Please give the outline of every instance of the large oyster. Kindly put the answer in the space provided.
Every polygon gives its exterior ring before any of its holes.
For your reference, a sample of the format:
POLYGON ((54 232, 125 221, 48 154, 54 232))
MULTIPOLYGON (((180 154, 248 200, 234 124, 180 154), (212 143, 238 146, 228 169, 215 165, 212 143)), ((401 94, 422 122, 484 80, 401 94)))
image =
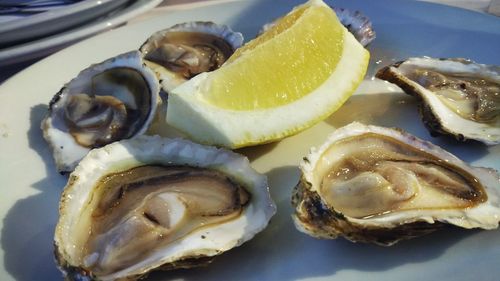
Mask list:
POLYGON ((153 72, 144 66, 138 51, 133 51, 110 59, 98 64, 93 65, 82 71, 55 95, 49 105, 49 111, 42 123, 43 136, 52 148, 57 168, 60 172, 71 172, 81 159, 93 148, 100 147, 112 142, 142 134, 147 130, 154 117, 158 100, 159 84, 153 72))
POLYGON ((182 139, 164 139, 157 136, 139 136, 132 139, 120 141, 92 151, 82 160, 70 177, 60 202, 60 215, 55 234, 56 259, 67 280, 135 280, 155 269, 165 269, 184 268, 207 264, 214 257, 249 240, 257 233, 265 228, 270 218, 275 212, 275 207, 269 195, 266 177, 254 171, 245 157, 226 150, 200 145, 182 139))
POLYGON ((413 58, 385 67, 378 71, 377 77, 396 84, 402 88, 405 92, 416 97, 420 100, 420 111, 426 127, 434 134, 450 134, 459 140, 474 139, 492 145, 500 143, 500 67, 480 64, 462 59, 436 59, 425 57, 421 58, 413 58))
POLYGON ((175 25, 169 28, 156 32, 151 36, 147 40, 140 48, 141 53, 148 64, 157 74, 161 82, 163 90, 168 93, 174 88, 187 80, 200 73, 214 70, 219 68, 233 53, 238 48, 243 44, 243 37, 241 33, 232 31, 228 26, 222 25, 218 25, 212 22, 208 22, 194 21, 175 25))
POLYGON ((472 167, 437 146, 399 130, 353 123, 333 132, 324 145, 310 153, 301 163, 302 179, 295 189, 292 202, 296 209, 293 217, 298 229, 313 236, 323 238, 335 238, 340 235, 352 241, 371 242, 382 245, 391 245, 400 240, 414 237, 428 233, 448 224, 466 228, 476 228, 491 229, 497 228, 500 220, 500 179, 498 173, 491 169, 472 167))

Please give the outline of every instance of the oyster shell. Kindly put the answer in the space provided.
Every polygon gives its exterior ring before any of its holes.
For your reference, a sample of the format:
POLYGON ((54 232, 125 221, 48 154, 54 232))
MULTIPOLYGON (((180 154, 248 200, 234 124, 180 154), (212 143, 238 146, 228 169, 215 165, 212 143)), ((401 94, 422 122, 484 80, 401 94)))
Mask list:
POLYGON ((194 21, 175 25, 169 28, 154 33, 140 48, 141 53, 148 64, 157 74, 161 82, 162 88, 167 94, 171 90, 199 73, 215 70, 221 66, 243 42, 243 37, 241 33, 232 31, 228 26, 222 25, 218 25, 212 22, 208 22, 194 21))
POLYGON ((475 63, 464 59, 437 59, 425 57, 421 58, 411 58, 380 69, 375 76, 396 84, 408 94, 415 96, 420 100, 420 111, 425 125, 434 135, 441 134, 451 135, 461 141, 469 139, 480 141, 488 145, 494 145, 500 143, 500 67, 475 63))
POLYGON ((146 131, 154 116, 158 102, 159 84, 153 72, 143 65, 139 52, 135 51, 120 55, 98 64, 93 65, 82 71, 56 94, 50 102, 48 113, 41 125, 44 137, 51 147, 58 171, 63 172, 72 171, 79 161, 93 148, 100 147, 112 142, 142 134, 146 131))
POLYGON ((132 139, 120 141, 92 151, 83 159, 71 175, 62 195, 60 203, 60 215, 55 234, 55 252, 58 263, 68 280, 135 280, 156 269, 186 268, 207 264, 213 257, 242 244, 264 229, 275 212, 275 206, 270 197, 266 177, 251 168, 246 157, 226 150, 201 145, 179 139, 164 139, 157 136, 139 136, 132 139))
POLYGON ((336 130, 319 149, 312 149, 310 154, 301 163, 302 176, 301 180, 294 190, 292 202, 295 208, 294 221, 299 230, 315 237, 324 238, 335 238, 340 235, 352 241, 369 242, 387 246, 403 240, 429 233, 445 225, 453 225, 465 228, 475 228, 492 229, 497 228, 500 220, 500 179, 498 173, 492 169, 472 167, 437 146, 399 130, 373 126, 367 126, 356 122, 336 130))
POLYGON ((376 34, 372 26, 370 19, 360 11, 352 11, 348 9, 344 8, 336 7, 332 7, 340 21, 355 37, 365 48, 368 45, 376 38, 376 34))

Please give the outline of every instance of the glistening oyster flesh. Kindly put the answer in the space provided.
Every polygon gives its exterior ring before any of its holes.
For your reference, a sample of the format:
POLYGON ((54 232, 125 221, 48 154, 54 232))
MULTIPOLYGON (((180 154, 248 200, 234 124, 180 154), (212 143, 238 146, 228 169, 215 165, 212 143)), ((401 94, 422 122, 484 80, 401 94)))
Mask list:
POLYGON ((157 74, 161 82, 163 91, 168 92, 174 88, 187 80, 200 73, 214 70, 220 67, 233 53, 238 48, 243 44, 243 37, 241 33, 232 31, 228 26, 222 25, 218 25, 212 22, 208 22, 194 21, 175 25, 169 28, 156 32, 151 36, 147 40, 140 48, 141 53, 148 64, 157 74))
POLYGON ((100 147, 115 141, 142 134, 147 130, 154 117, 158 100, 159 84, 153 72, 144 66, 138 51, 133 51, 107 60, 101 63, 92 65, 81 72, 61 89, 53 98, 49 105, 49 111, 42 123, 43 136, 52 148, 57 168, 60 172, 71 172, 81 159, 93 148, 100 147))
POLYGON ((492 229, 497 228, 500 220, 500 179, 498 173, 492 169, 472 167, 437 146, 399 130, 353 123, 334 131, 325 143, 318 149, 313 149, 301 164, 302 178, 294 191, 292 202, 295 208, 294 220, 298 229, 315 237, 332 238, 343 236, 351 241, 370 242, 382 245, 391 245, 401 240, 419 236, 433 231, 444 225, 453 225, 465 228, 475 228, 492 229))
POLYGON ((186 140, 144 136, 139 136, 132 139, 120 141, 92 151, 82 160, 70 177, 60 201, 60 215, 55 234, 56 258, 61 269, 69 280, 135 280, 155 269, 165 269, 184 268, 207 264, 213 257, 247 241, 266 227, 270 218, 276 211, 269 194, 266 177, 251 168, 246 157, 226 150, 196 144, 186 140))
POLYGON ((377 77, 396 84, 408 94, 415 96, 420 100, 420 112, 427 128, 434 134, 445 134, 454 136, 458 140, 474 139, 489 145, 494 145, 500 143, 500 67, 491 65, 478 64, 464 59, 437 59, 425 57, 421 58, 411 58, 383 68, 376 73, 377 77))

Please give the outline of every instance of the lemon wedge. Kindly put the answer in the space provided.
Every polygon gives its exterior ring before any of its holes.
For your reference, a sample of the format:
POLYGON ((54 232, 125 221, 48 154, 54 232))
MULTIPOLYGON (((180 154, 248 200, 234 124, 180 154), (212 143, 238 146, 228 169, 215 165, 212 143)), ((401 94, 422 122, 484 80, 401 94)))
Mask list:
POLYGON ((235 148, 259 144, 274 141, 296 133, 309 127, 324 119, 334 112, 350 97, 364 77, 369 62, 369 54, 338 20, 333 10, 320 0, 310 0, 304 4, 296 7, 288 14, 276 22, 274 26, 236 51, 222 67, 213 72, 200 74, 173 90, 169 96, 167 112, 167 123, 185 133, 194 140, 202 143, 235 148))

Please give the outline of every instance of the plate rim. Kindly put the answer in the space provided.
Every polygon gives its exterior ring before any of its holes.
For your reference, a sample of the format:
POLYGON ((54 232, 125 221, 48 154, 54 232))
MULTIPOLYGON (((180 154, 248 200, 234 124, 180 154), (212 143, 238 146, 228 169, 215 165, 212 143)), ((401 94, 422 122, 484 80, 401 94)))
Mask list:
POLYGON ((93 8, 99 5, 104 5, 110 3, 114 1, 122 1, 120 0, 85 0, 83 1, 72 4, 55 9, 52 9, 45 12, 35 14, 31 16, 25 17, 21 19, 9 21, 5 23, 0 26, 0 34, 6 32, 15 31, 15 29, 22 28, 30 25, 43 23, 48 20, 51 20, 77 13, 93 8))
POLYGON ((49 54, 60 49, 64 46, 77 40, 82 39, 103 31, 116 27, 139 14, 155 7, 164 0, 137 0, 130 6, 125 8, 118 13, 109 17, 95 22, 91 22, 73 29, 19 45, 9 47, 4 49, 0 49, 0 65, 5 66, 30 60, 49 54))

